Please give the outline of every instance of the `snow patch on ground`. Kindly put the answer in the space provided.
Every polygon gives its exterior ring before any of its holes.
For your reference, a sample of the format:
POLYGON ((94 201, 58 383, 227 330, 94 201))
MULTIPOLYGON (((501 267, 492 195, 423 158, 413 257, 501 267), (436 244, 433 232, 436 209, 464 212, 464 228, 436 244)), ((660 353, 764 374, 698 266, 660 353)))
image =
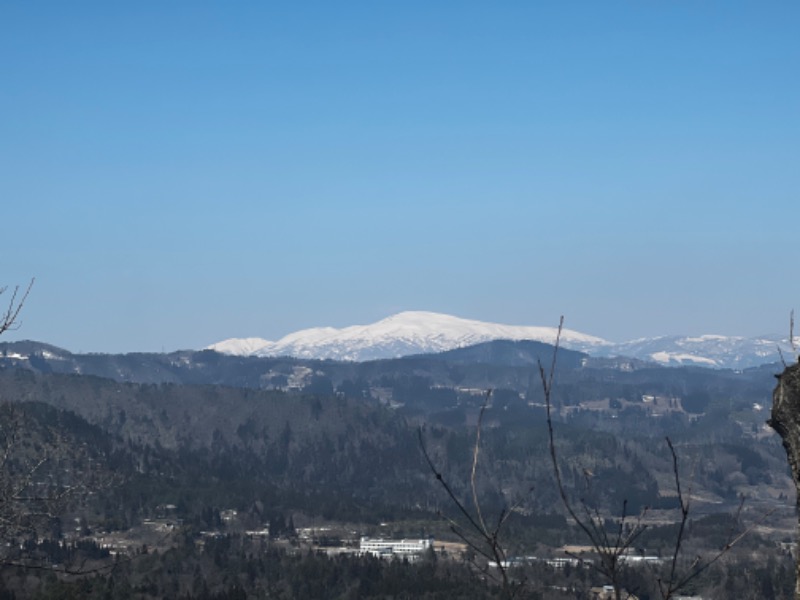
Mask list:
POLYGON ((695 364, 712 367, 717 367, 718 365, 715 360, 691 354, 661 351, 653 353, 649 356, 655 361, 664 364, 695 364))

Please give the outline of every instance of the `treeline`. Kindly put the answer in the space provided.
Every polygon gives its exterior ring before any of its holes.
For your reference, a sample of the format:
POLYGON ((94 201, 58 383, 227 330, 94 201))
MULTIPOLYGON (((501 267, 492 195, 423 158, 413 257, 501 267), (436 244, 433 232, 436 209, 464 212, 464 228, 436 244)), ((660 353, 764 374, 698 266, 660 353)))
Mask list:
MULTIPOLYGON (((226 509, 236 509, 240 528, 271 526, 273 537, 291 534, 293 515, 373 525, 385 521, 412 520, 433 525, 440 515, 459 517, 421 455, 422 444, 464 504, 471 502, 470 474, 477 413, 486 396, 473 390, 438 388, 430 374, 417 374, 408 366, 426 362, 409 358, 406 374, 383 375, 376 381, 405 406, 404 411, 370 397, 368 379, 354 377, 334 385, 319 374, 310 378, 326 395, 208 385, 124 383, 92 376, 38 372, 27 369, 0 369, 0 401, 22 412, 27 436, 13 447, 21 459, 34 460, 45 448, 58 447, 57 459, 44 472, 60 485, 78 479, 85 489, 62 519, 53 519, 45 536, 57 542, 77 526, 87 537, 99 531, 125 530, 169 507, 182 537, 172 550, 140 552, 133 560, 122 559, 109 570, 71 582, 46 571, 64 559, 53 552, 41 574, 18 568, 4 568, 5 597, 176 598, 298 597, 369 598, 426 597, 492 597, 492 586, 458 562, 430 561, 416 565, 288 552, 269 544, 253 548, 227 528, 220 514, 226 509), (217 530, 221 538, 202 539, 202 530, 217 530)), ((604 394, 620 394, 616 408, 566 411, 555 425, 564 482, 570 494, 589 503, 585 508, 609 515, 608 530, 624 504, 631 515, 644 509, 675 510, 673 465, 662 436, 668 432, 692 475, 692 493, 717 511, 736 506, 743 493, 753 502, 772 502, 787 486, 785 458, 776 439, 758 435, 741 416, 746 392, 734 392, 737 373, 718 377, 718 391, 706 398, 705 415, 689 415, 681 410, 651 418, 633 401, 647 389, 687 397, 707 379, 686 370, 649 385, 644 372, 634 373, 622 389, 619 377, 598 369, 559 371, 558 408, 574 406, 596 385, 604 394)), ((536 395, 502 387, 493 392, 485 416, 476 483, 484 514, 496 516, 516 504, 504 538, 509 552, 527 553, 536 546, 554 548, 581 537, 563 518, 548 458, 548 438, 536 395)), ((783 597, 785 560, 777 560, 738 572, 708 570, 723 589, 746 585, 764 591, 772 580, 772 597, 783 597)), ((580 569, 566 580, 551 572, 531 567, 530 597, 555 598, 577 580, 582 591, 597 581, 580 569)), ((716 532, 733 528, 734 522, 703 528, 703 501, 693 501, 695 538, 717 547, 716 532)), ((658 527, 641 536, 647 547, 667 555, 674 532, 658 527)), ((452 379, 468 380, 460 365, 441 362, 437 368, 452 379)), ((81 553, 108 566, 88 548, 74 548, 68 558, 74 562, 81 553)), ((767 555, 769 543, 760 541, 749 549, 767 555)), ((577 587, 564 597, 581 598, 577 587)), ((45 547, 27 553, 47 553, 45 547)))
MULTIPOLYGON (((42 417, 92 441, 76 445, 93 450, 95 462, 124 479, 104 493, 104 520, 128 522, 158 504, 176 504, 186 518, 209 506, 247 510, 257 501, 288 511, 298 510, 332 519, 373 522, 395 518, 435 514, 442 504, 442 493, 421 455, 420 439, 449 478, 455 492, 467 498, 474 426, 427 423, 418 437, 419 422, 368 399, 338 395, 324 396, 213 386, 122 383, 90 376, 33 373, 27 370, 0 370, 0 400, 36 401, 28 411, 42 413, 42 417)), ((583 411, 556 424, 566 484, 578 495, 588 495, 605 511, 618 511, 624 500, 633 512, 645 506, 668 508, 673 483, 672 464, 661 434, 665 429, 692 470, 694 491, 703 492, 711 502, 735 505, 743 493, 756 500, 780 494, 789 480, 782 448, 775 437, 744 436, 741 424, 728 416, 712 412, 713 418, 689 420, 683 415, 627 419, 595 411, 583 411), (653 434, 650 423, 659 423, 660 433, 653 434)), ((488 508, 498 510, 521 501, 527 513, 548 513, 558 502, 549 465, 546 431, 541 410, 502 390, 493 394, 482 438, 479 489, 488 508)), ((471 411, 475 417, 482 397, 475 395, 471 411)))
MULTIPOLYGON (((52 571, 0 568, 0 600, 32 599, 37 600, 147 600, 161 598, 188 600, 271 598, 288 600, 318 598, 335 600, 464 599, 491 599, 505 597, 489 572, 481 573, 467 562, 447 559, 429 554, 413 564, 403 560, 383 560, 368 556, 345 555, 329 556, 321 553, 279 548, 267 543, 230 535, 207 539, 201 546, 190 541, 164 552, 144 550, 135 556, 118 560, 101 572, 74 578, 52 571)), ((751 553, 739 552, 716 563, 688 586, 683 593, 715 600, 780 600, 793 598, 793 561, 788 554, 759 557, 755 562, 751 553)), ((526 600, 588 600, 603 582, 589 565, 553 568, 542 561, 510 570, 514 597, 526 600)), ((659 599, 657 580, 661 567, 638 566, 625 569, 622 574, 626 584, 642 600, 659 599)))
POLYGON ((0 593, 0 600, 19 598, 9 588, 29 590, 24 597, 40 600, 129 600, 172 598, 182 600, 236 600, 248 598, 306 599, 315 598, 343 599, 390 599, 410 598, 448 599, 466 598, 485 599, 497 597, 497 590, 489 583, 479 585, 466 565, 427 558, 418 563, 403 561, 386 561, 372 557, 341 556, 329 557, 312 552, 291 552, 251 542, 235 535, 208 539, 203 546, 189 543, 162 553, 152 552, 117 562, 109 572, 70 581, 53 573, 24 571, 4 575, 9 584, 0 593))
MULTIPOLYGON (((382 388, 397 400, 424 412, 435 412, 456 399, 457 389, 504 389, 533 402, 541 402, 541 386, 538 381, 537 361, 550 364, 554 347, 536 342, 495 341, 439 354, 358 363, 287 358, 265 358, 229 356, 210 351, 186 351, 167 354, 80 355, 33 342, 0 343, 0 368, 13 369, 21 368, 41 373, 82 373, 124 382, 162 384, 220 385, 252 389, 284 389, 322 395, 337 393, 360 398, 374 397, 375 388, 382 388)), ((577 352, 560 349, 557 366, 557 381, 553 398, 557 405, 574 406, 583 402, 605 398, 639 403, 647 395, 680 398, 687 412, 699 415, 714 407, 738 410, 769 399, 778 366, 735 371, 684 367, 665 368, 631 359, 596 359, 577 352)))

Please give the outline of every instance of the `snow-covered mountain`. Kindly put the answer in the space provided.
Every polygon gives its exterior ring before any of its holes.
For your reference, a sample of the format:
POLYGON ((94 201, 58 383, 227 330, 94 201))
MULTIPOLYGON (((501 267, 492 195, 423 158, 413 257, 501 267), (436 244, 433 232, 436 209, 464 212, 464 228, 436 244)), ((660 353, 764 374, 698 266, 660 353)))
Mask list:
POLYGON ((645 338, 614 344, 609 348, 601 350, 599 356, 629 356, 670 366, 691 365, 718 368, 742 369, 781 361, 781 352, 787 361, 793 360, 794 354, 788 339, 783 339, 779 336, 765 336, 757 338, 749 338, 737 336, 703 335, 701 336, 664 336, 653 338, 645 338))
MULTIPOLYGON (((358 361, 396 357, 414 354, 440 352, 498 339, 521 340, 534 340, 554 344, 557 332, 555 327, 510 326, 465 319, 437 313, 418 311, 400 313, 369 325, 360 325, 343 328, 312 328, 290 334, 275 342, 254 338, 226 340, 207 347, 220 352, 238 355, 277 356, 283 355, 305 358, 323 358, 358 361)), ((589 352, 608 345, 607 340, 565 329, 560 340, 565 348, 589 352)))
MULTIPOLYGON (((412 311, 400 313, 369 325, 358 325, 340 329, 327 327, 307 329, 292 333, 275 342, 258 338, 230 339, 211 345, 209 349, 233 355, 284 356, 358 361, 405 356, 414 354, 439 352, 499 339, 532 340, 553 344, 557 333, 556 327, 513 326, 470 320, 432 312, 412 311)), ((714 335, 705 335, 697 337, 667 336, 616 343, 564 328, 560 343, 565 348, 582 351, 595 356, 626 356, 667 365, 693 365, 718 368, 744 368, 780 361, 779 346, 787 360, 794 356, 788 340, 775 336, 750 338, 714 335)))
POLYGON ((225 354, 236 356, 248 356, 253 355, 261 349, 273 343, 263 338, 254 337, 252 338, 232 338, 213 344, 206 348, 225 354))

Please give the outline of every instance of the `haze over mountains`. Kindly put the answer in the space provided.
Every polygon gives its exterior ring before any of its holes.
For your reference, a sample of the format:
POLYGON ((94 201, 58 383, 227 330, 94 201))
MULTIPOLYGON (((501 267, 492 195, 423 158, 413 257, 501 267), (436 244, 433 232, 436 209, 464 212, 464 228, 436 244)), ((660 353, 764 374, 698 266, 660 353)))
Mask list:
MULTIPOLYGON (((207 348, 226 354, 242 356, 277 356, 358 361, 392 358, 416 354, 435 353, 500 339, 536 341, 553 344, 557 334, 557 327, 514 326, 464 319, 444 314, 420 311, 400 312, 373 324, 352 326, 339 329, 330 327, 311 328, 292 333, 274 342, 260 338, 233 338, 213 344, 207 348)), ((777 335, 754 338, 715 335, 687 336, 674 335, 640 339, 617 343, 565 328, 561 336, 561 345, 565 348, 581 351, 599 357, 625 356, 667 365, 693 365, 717 368, 746 368, 781 361, 781 351, 786 357, 794 355, 789 340, 777 335)))

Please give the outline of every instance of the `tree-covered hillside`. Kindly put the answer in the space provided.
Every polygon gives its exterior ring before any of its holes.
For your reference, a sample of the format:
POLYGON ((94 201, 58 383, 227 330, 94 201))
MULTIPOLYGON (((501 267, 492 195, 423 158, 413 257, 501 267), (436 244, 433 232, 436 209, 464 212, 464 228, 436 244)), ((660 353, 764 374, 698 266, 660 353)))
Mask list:
MULTIPOLYGON (((458 499, 471 503, 470 476, 478 416, 485 404, 474 490, 488 516, 514 508, 502 538, 509 553, 557 555, 560 545, 581 543, 581 534, 564 515, 550 465, 544 398, 535 365, 552 359, 552 346, 498 342, 443 354, 365 363, 237 358, 206 352, 173 355, 57 356, 57 349, 7 344, 0 366, 0 402, 54 433, 61 447, 82 449, 66 467, 77 479, 93 482, 59 513, 55 533, 61 544, 90 544, 57 550, 30 547, 28 555, 51 561, 66 552, 73 563, 89 556, 101 566, 100 539, 127 539, 124 554, 166 566, 168 548, 194 556, 184 545, 211 547, 205 535, 243 535, 246 530, 269 529, 276 563, 305 568, 289 559, 297 523, 338 523, 348 531, 378 531, 386 525, 397 535, 454 537, 443 519, 460 517, 422 456, 423 445, 458 499), (166 544, 139 531, 149 523, 178 525, 166 544), (161 558, 141 558, 141 545, 156 544, 161 558)), ((555 433, 567 493, 613 524, 624 506, 629 515, 644 513, 652 523, 642 541, 648 551, 669 554, 676 508, 674 469, 664 436, 672 438, 691 492, 693 519, 732 514, 745 496, 745 522, 778 508, 765 538, 755 537, 751 551, 759 553, 786 536, 782 510, 791 506, 792 487, 778 438, 762 426, 773 373, 767 368, 742 372, 685 368, 670 369, 626 361, 590 359, 580 353, 559 353, 552 396, 555 433)), ((176 575, 179 591, 191 598, 254 592, 263 580, 222 579, 210 573, 205 577, 176 575)), ((144 582, 132 566, 123 579, 133 597, 157 597, 170 580, 166 573, 144 582)), ((437 567, 431 580, 458 590, 456 579, 437 567)), ((242 562, 241 556, 226 568, 259 571, 273 567, 242 562)), ((315 566, 342 575, 343 562, 315 566)), ((87 590, 108 584, 107 576, 100 573, 87 590)), ((696 533, 692 547, 705 553, 709 548, 696 533)), ((209 556, 202 549, 192 560, 202 566, 209 556)), ((345 589, 366 591, 351 579, 345 589)), ((33 453, 44 445, 32 442, 25 446, 33 453)))

